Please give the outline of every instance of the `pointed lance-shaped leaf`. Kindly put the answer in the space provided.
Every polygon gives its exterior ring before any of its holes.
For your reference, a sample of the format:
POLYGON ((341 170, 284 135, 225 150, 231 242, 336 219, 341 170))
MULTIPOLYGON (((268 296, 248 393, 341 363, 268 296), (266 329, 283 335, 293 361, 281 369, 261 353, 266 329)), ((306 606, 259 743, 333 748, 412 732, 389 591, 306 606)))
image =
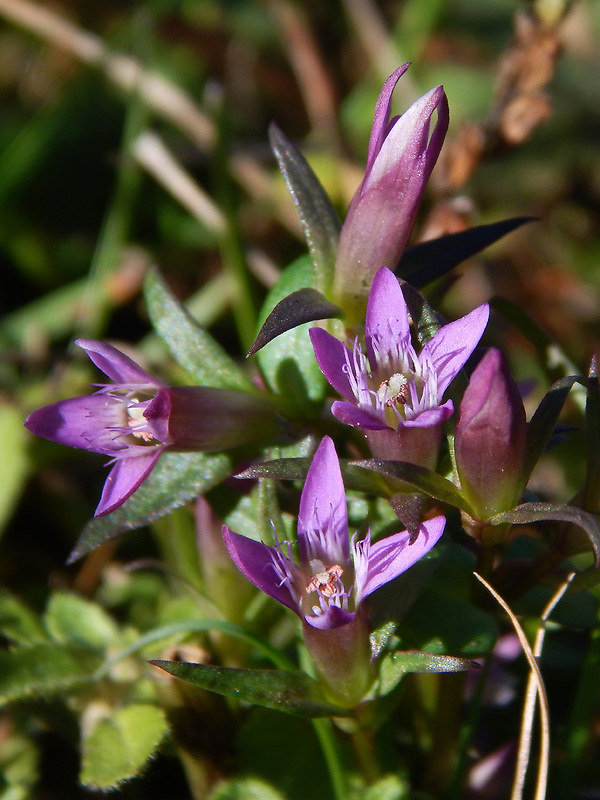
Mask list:
POLYGON ((525 223, 536 221, 537 217, 518 217, 495 223, 473 227, 473 228, 420 243, 408 249, 403 253, 395 272, 413 286, 422 288, 446 274, 456 266, 468 258, 478 253, 525 223))
MULTIPOLYGON (((305 480, 312 460, 309 456, 308 457, 283 458, 257 464, 237 473, 234 477, 246 480, 263 478, 283 480, 305 480)), ((345 459, 340 459, 340 466, 345 486, 349 489, 384 497, 388 495, 388 491, 383 480, 369 469, 363 469, 360 465, 345 459)))
POLYGON ((569 376, 554 383, 543 398, 528 424, 527 429, 527 440, 525 451, 522 477, 527 480, 548 444, 556 426, 565 401, 571 389, 575 383, 585 383, 585 379, 578 376, 569 376))
POLYGON ((397 479, 417 489, 426 495, 468 512, 472 513, 470 506, 451 482, 431 470, 410 462, 390 461, 372 459, 349 462, 353 465, 377 472, 382 475, 397 479))
POLYGON ((327 701, 318 683, 303 672, 294 670, 246 669, 219 667, 196 663, 174 662, 153 659, 149 663, 181 679, 198 687, 221 695, 284 712, 301 717, 352 716, 350 711, 334 705, 327 701))
POLYGON ((172 294, 157 270, 150 269, 145 280, 144 291, 147 310, 154 328, 167 345, 174 358, 189 375, 196 384, 206 386, 256 393, 257 389, 249 378, 212 337, 209 333, 196 322, 185 308, 172 294))
POLYGON ((264 322, 253 344, 248 352, 247 357, 251 356, 279 335, 304 323, 324 319, 334 318, 341 315, 341 309, 328 301, 320 292, 312 288, 301 288, 282 299, 275 307, 264 322))
POLYGON ((404 280, 400 280, 403 295, 413 323, 418 341, 422 346, 434 336, 440 329, 443 325, 442 319, 432 308, 421 294, 411 284, 404 280))
POLYGON ((459 672, 481 668, 481 664, 471 659, 416 651, 396 651, 383 657, 380 668, 379 681, 376 693, 380 696, 384 696, 394 689, 404 675, 410 673, 436 673, 459 672))
POLYGON ((105 516, 93 519, 85 528, 67 562, 73 563, 103 543, 114 538, 124 531, 134 529, 165 515, 189 500, 205 492, 231 474, 231 457, 224 453, 207 454, 203 453, 173 453, 164 454, 150 475, 135 493, 117 510, 105 516))
MULTIPOLYGON (((271 341, 268 347, 258 350, 256 357, 263 379, 270 390, 277 395, 282 403, 284 416, 305 418, 320 413, 328 391, 327 383, 316 362, 307 330, 310 322, 289 329, 271 341)), ((260 313, 260 323, 264 322, 278 303, 299 290, 314 285, 314 268, 308 255, 304 255, 288 266, 282 273, 276 285, 269 291, 260 313)))
POLYGON ((596 516, 572 505, 565 505, 540 502, 529 502, 492 517, 488 522, 493 525, 501 525, 507 522, 513 524, 528 524, 539 521, 557 521, 570 523, 578 526, 585 532, 589 539, 591 547, 594 553, 595 565, 600 567, 600 522, 596 516))
POLYGON ((396 515, 410 534, 410 543, 413 544, 419 532, 421 517, 425 501, 425 496, 418 494, 412 494, 398 493, 391 496, 389 501, 396 515))
POLYGON ((288 140, 276 125, 272 124, 269 129, 270 142, 289 191, 297 207, 307 243, 315 268, 315 285, 320 291, 328 293, 331 285, 339 235, 341 227, 339 220, 330 200, 318 179, 300 151, 288 140))

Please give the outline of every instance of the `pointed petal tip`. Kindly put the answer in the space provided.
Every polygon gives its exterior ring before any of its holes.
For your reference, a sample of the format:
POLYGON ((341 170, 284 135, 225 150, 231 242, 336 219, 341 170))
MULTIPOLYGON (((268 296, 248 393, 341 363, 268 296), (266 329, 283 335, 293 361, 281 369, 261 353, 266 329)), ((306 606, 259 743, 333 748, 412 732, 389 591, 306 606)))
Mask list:
POLYGON ((115 347, 103 341, 83 338, 75 339, 75 344, 83 349, 94 364, 116 383, 131 384, 149 384, 157 387, 165 385, 143 370, 135 361, 115 347))
POLYGON ((118 460, 113 466, 105 482, 100 501, 94 513, 95 517, 105 516, 123 505, 148 477, 163 451, 165 447, 155 447, 149 453, 139 456, 125 457, 118 460))

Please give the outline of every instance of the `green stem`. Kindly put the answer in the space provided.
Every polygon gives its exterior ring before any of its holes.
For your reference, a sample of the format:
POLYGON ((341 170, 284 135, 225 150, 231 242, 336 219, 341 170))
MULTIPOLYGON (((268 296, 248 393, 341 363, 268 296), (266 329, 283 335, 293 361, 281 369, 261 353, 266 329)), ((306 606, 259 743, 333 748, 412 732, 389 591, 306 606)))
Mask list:
POLYGON ((352 737, 355 752, 363 775, 369 785, 375 783, 381 776, 376 750, 374 745, 372 729, 362 727, 353 732, 352 737))
MULTIPOLYGON (((342 763, 338 743, 331 719, 323 718, 315 718, 311 721, 320 744, 334 793, 335 800, 347 800, 349 793, 349 787, 346 772, 342 763)), ((299 643, 298 652, 299 666, 310 676, 317 679, 314 665, 305 647, 299 643)))
POLYGON ((346 773, 341 761, 338 743, 335 734, 331 720, 323 718, 312 719, 313 726, 318 739, 327 767, 334 794, 335 800, 347 800, 349 793, 349 788, 346 773))
POLYGON ((495 544, 489 544, 481 543, 480 546, 477 557, 478 561, 476 571, 488 580, 493 569, 497 549, 495 544))
POLYGON ((436 712, 433 724, 433 736, 425 786, 425 790, 434 796, 439 797, 446 793, 457 770, 458 756, 457 749, 459 738, 461 714, 460 710, 463 696, 464 680, 464 673, 438 675, 438 698, 436 712))

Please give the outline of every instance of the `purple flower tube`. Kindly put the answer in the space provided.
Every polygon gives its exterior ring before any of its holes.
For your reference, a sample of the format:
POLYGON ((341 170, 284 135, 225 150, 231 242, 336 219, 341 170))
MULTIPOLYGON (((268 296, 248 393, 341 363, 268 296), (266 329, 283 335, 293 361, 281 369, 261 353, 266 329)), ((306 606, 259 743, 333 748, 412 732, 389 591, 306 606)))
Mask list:
POLYGON ((275 428, 275 408, 267 398, 229 390, 207 387, 169 387, 150 375, 119 350, 104 342, 79 338, 75 343, 85 350, 95 365, 104 372, 113 383, 101 385, 97 392, 91 395, 67 399, 41 408, 28 416, 24 424, 31 433, 61 444, 110 456, 112 468, 107 478, 95 516, 107 515, 123 504, 139 487, 151 472, 163 452, 167 450, 188 451, 215 451, 239 445, 273 433, 275 428))

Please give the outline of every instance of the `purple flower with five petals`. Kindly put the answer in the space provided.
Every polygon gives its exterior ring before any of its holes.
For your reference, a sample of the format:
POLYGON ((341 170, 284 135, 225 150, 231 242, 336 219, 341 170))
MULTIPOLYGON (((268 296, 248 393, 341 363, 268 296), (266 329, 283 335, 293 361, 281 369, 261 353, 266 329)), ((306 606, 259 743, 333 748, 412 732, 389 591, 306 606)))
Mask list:
POLYGON ((290 544, 277 542, 270 546, 235 533, 223 525, 224 541, 235 563, 243 574, 258 588, 299 615, 303 621, 305 642, 319 670, 337 693, 337 700, 344 696, 350 705, 365 689, 364 678, 369 671, 370 653, 366 619, 360 604, 373 592, 405 571, 431 550, 443 533, 446 519, 441 515, 422 523, 413 544, 408 531, 401 531, 372 544, 369 533, 364 539, 349 538, 346 499, 339 463, 332 439, 324 437, 314 457, 302 492, 298 518, 298 563, 293 559, 290 544))
POLYGON ((139 487, 148 476, 165 450, 192 451, 213 451, 235 446, 274 433, 275 409, 267 398, 229 390, 198 386, 169 387, 150 375, 131 359, 109 344, 97 340, 79 339, 75 343, 85 351, 96 366, 104 372, 113 383, 101 385, 97 392, 91 395, 66 399, 39 409, 28 416, 24 423, 31 433, 61 444, 102 454, 111 457, 112 468, 106 481, 95 516, 106 515, 122 505, 139 487))
POLYGON ((367 295, 376 271, 383 265, 394 269, 404 249, 412 229, 420 200, 444 142, 449 120, 448 102, 442 86, 437 86, 418 99, 404 114, 390 119, 392 95, 397 82, 409 67, 408 62, 395 71, 385 82, 376 105, 364 178, 353 198, 341 231, 336 259, 333 298, 343 308, 350 327, 362 318, 367 295), (437 111, 437 119, 431 132, 432 118, 437 111))
MULTIPOLYGON (((375 276, 368 301, 365 331, 366 354, 356 338, 350 348, 323 329, 311 328, 310 333, 317 362, 328 381, 346 400, 333 402, 332 412, 341 422, 372 432, 396 432, 395 441, 385 434, 385 445, 379 455, 431 466, 432 450, 425 440, 424 429, 438 429, 453 411, 452 400, 443 401, 444 392, 467 360, 481 338, 489 317, 489 306, 483 304, 462 318, 444 326, 417 352, 412 343, 406 302, 397 279, 389 269, 382 267, 375 276), (403 448, 403 439, 410 440, 412 444, 403 448)), ((378 440, 376 435, 369 438, 371 444, 378 440)))
POLYGON ((352 620, 360 603, 374 591, 405 571, 429 551, 442 535, 446 518, 439 516, 422 524, 416 540, 411 545, 409 532, 401 531, 373 544, 369 536, 359 541, 349 539, 346 499, 339 463, 333 442, 327 435, 322 441, 314 457, 302 492, 298 518, 298 543, 299 565, 292 559, 289 542, 285 548, 280 542, 271 547, 233 532, 223 525, 225 542, 236 565, 252 583, 276 600, 290 608, 315 628, 329 630, 346 624, 352 620))

